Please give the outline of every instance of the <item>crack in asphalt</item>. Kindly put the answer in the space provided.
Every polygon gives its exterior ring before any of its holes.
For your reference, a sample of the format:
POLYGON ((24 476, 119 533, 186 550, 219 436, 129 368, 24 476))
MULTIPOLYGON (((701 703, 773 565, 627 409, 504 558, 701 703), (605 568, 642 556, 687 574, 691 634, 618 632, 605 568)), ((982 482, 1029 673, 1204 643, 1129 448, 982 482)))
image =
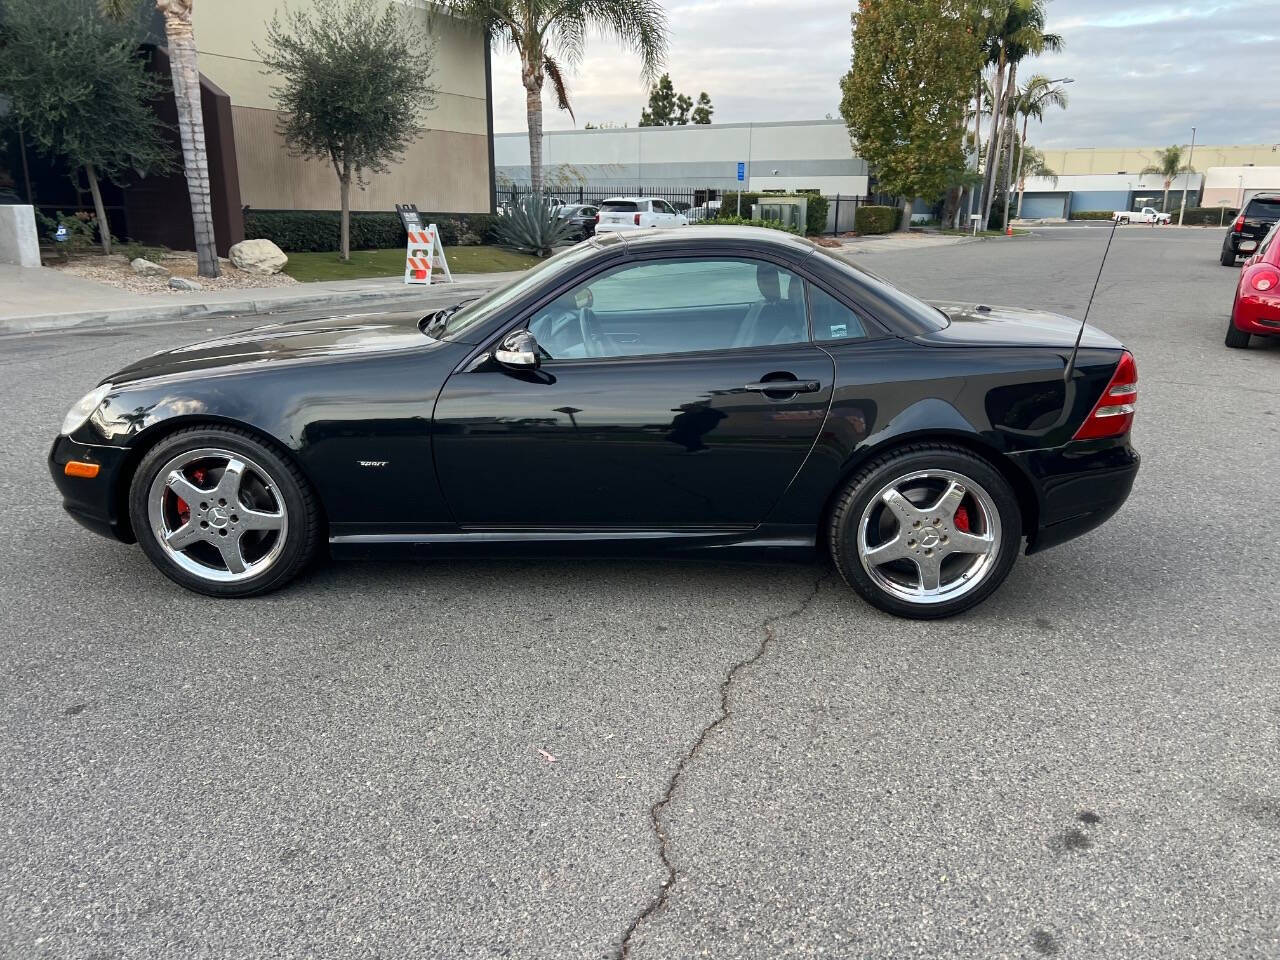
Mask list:
POLYGON ((703 728, 691 747, 678 759, 662 796, 650 808, 651 827, 658 841, 660 859, 667 874, 658 893, 632 921, 625 930, 617 956, 621 960, 627 960, 631 957, 632 939, 642 925, 664 907, 675 884, 677 873, 671 850, 671 841, 663 825, 663 814, 679 788, 686 769, 701 753, 710 735, 732 718, 731 697, 734 685, 741 672, 757 664, 765 657, 776 638, 775 628, 778 624, 803 614, 817 597, 823 583, 831 577, 829 571, 818 578, 806 597, 796 607, 761 622, 763 636, 754 654, 731 667, 720 685, 720 709, 717 717, 703 728))

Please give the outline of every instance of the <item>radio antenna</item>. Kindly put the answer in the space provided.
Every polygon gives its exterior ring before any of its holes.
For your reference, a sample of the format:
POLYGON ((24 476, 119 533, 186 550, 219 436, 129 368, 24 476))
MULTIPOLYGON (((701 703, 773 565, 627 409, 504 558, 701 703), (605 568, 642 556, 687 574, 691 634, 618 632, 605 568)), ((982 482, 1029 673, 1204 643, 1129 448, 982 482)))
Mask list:
POLYGON ((1064 382, 1069 383, 1073 372, 1080 344, 1087 322, 1088 315, 1097 290, 1115 232, 1119 224, 1119 219, 1115 218, 1104 252, 1095 281, 1072 351, 1065 369, 1064 382))

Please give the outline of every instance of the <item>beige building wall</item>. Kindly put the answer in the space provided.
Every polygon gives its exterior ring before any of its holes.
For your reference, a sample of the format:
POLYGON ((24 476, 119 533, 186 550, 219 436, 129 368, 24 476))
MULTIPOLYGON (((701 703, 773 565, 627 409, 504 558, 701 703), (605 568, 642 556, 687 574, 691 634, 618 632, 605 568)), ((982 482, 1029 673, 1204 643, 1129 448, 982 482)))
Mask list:
MULTIPOLYGON (((404 8, 407 15, 424 24, 435 43, 432 80, 438 91, 434 109, 423 113, 424 133, 387 174, 371 176, 364 190, 352 190, 352 209, 391 211, 398 202, 416 203, 421 210, 436 212, 482 212, 490 210, 490 147, 485 44, 482 32, 474 26, 455 21, 422 0, 384 0, 404 8)), ((274 81, 260 61, 254 45, 265 46, 268 26, 274 14, 307 9, 314 0, 218 0, 194 5, 194 26, 202 73, 230 95, 242 202, 258 209, 338 209, 339 195, 336 175, 328 163, 292 157, 276 128, 279 115, 273 91, 274 81)))
MULTIPOLYGON (((1121 173, 1137 174, 1146 167, 1158 165, 1157 152, 1168 145, 1147 147, 1048 149, 1044 151, 1047 166, 1060 175, 1113 174, 1121 173)), ((1270 166, 1280 164, 1280 144, 1218 146, 1197 144, 1191 161, 1194 168, 1203 171, 1210 167, 1227 166, 1270 166)))

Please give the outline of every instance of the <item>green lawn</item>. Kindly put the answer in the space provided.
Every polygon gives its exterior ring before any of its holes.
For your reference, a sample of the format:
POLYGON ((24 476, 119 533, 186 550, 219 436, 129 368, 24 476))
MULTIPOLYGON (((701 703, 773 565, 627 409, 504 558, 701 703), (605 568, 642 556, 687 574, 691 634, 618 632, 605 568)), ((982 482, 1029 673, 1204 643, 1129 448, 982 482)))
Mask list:
MULTIPOLYGON (((342 262, 336 253, 288 253, 289 260, 284 272, 302 282, 355 279, 374 277, 403 275, 405 264, 405 250, 401 248, 352 251, 350 262, 342 262)), ((452 273, 456 274, 501 272, 526 269, 540 262, 537 258, 494 246, 445 247, 445 255, 452 273)))

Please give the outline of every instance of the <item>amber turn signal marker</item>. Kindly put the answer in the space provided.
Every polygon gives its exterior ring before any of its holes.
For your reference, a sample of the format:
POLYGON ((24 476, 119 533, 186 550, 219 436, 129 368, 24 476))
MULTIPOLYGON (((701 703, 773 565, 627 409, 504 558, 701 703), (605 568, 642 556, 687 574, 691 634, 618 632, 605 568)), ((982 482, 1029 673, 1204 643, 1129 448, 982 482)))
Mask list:
POLYGON ((87 478, 93 478, 98 475, 100 468, 99 464, 76 461, 70 461, 66 463, 64 470, 65 475, 69 476, 87 478))

